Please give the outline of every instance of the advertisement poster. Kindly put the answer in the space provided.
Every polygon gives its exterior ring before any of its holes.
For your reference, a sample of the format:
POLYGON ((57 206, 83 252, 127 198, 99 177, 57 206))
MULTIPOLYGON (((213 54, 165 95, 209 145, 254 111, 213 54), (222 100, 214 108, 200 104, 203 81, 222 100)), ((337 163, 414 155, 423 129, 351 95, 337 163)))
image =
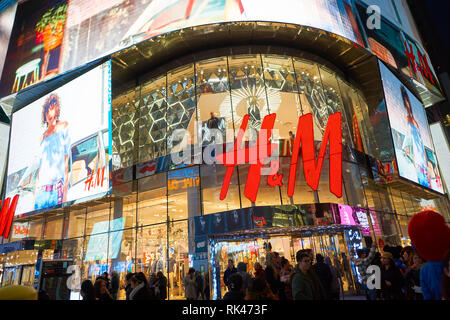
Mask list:
POLYGON ((404 178, 441 193, 443 193, 443 188, 431 135, 424 107, 421 103, 395 76, 387 67, 380 63, 380 70, 382 79, 389 119, 398 167, 399 175, 404 178))
POLYGON ((110 115, 110 61, 93 69, 14 113, 12 117, 10 150, 8 162, 6 197, 11 197, 20 194, 16 210, 16 215, 27 213, 52 207, 58 207, 65 203, 74 203, 103 195, 110 190, 109 175, 110 143, 109 121, 110 115))
POLYGON ((94 2, 86 0, 34 0, 19 4, 7 56, 8 64, 2 77, 0 96, 6 96, 53 76, 73 69, 98 58, 158 35, 187 27, 231 21, 268 21, 290 23, 314 27, 340 35, 356 42, 356 36, 360 37, 351 8, 342 0, 280 0, 276 2, 256 0, 98 0, 94 2))

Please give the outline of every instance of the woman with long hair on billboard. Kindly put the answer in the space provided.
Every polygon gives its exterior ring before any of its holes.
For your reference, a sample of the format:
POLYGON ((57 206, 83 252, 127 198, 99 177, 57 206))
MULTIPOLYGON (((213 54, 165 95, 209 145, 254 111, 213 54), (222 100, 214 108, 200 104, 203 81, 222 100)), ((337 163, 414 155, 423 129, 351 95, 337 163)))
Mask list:
POLYGON ((406 155, 413 163, 415 165, 418 179, 418 183, 426 187, 430 187, 430 182, 428 177, 426 156, 423 141, 420 134, 419 126, 413 114, 410 100, 407 93, 406 89, 402 85, 401 89, 402 97, 404 105, 407 111, 407 115, 406 120, 407 122, 408 132, 404 142, 402 148, 406 155))
POLYGON ((66 201, 68 182, 69 164, 70 138, 68 132, 68 122, 60 120, 60 100, 57 94, 52 93, 45 101, 42 111, 42 124, 47 127, 40 140, 40 156, 39 167, 36 179, 34 209, 36 210, 61 204, 66 201))

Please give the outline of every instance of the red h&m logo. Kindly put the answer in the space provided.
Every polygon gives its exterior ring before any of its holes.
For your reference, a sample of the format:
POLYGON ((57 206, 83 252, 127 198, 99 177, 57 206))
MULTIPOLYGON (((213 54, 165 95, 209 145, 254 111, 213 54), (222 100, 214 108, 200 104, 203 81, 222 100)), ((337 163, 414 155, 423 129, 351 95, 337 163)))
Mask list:
MULTIPOLYGON (((294 193, 296 174, 299 154, 301 149, 305 180, 313 190, 317 191, 322 167, 328 142, 329 142, 329 150, 330 166, 329 171, 330 191, 338 197, 342 197, 342 140, 341 113, 337 112, 331 115, 328 119, 317 161, 316 162, 312 114, 303 115, 299 119, 291 158, 288 187, 288 196, 292 197, 294 193)), ((232 151, 216 156, 216 160, 227 167, 220 195, 220 200, 225 200, 233 171, 235 165, 250 163, 244 194, 251 201, 255 203, 259 187, 261 176, 261 171, 267 158, 278 145, 270 143, 271 132, 275 123, 276 114, 270 114, 264 117, 256 146, 239 149, 249 118, 248 113, 244 118, 232 151)), ((267 183, 271 186, 282 185, 282 174, 275 173, 267 177, 267 183)), ((279 162, 272 163, 270 168, 278 170, 279 162)))
POLYGON ((3 203, 3 206, 1 207, 0 216, 0 235, 4 237, 4 238, 8 238, 12 223, 19 196, 20 195, 15 195, 10 203, 10 198, 5 199, 3 202, 0 199, 0 207, 3 203))

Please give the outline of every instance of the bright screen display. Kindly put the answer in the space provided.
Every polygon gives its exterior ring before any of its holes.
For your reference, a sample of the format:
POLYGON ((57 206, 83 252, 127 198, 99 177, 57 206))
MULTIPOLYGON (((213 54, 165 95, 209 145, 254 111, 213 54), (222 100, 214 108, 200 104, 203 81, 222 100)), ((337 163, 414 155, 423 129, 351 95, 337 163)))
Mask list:
POLYGON ((109 61, 91 70, 16 112, 12 116, 10 148, 7 177, 6 198, 19 194, 16 216, 31 212, 71 204, 101 196, 109 191, 110 130, 109 129, 111 102, 110 91, 110 80, 111 66, 109 61))
POLYGON ((351 7, 346 0, 281 0, 275 1, 261 0, 81 0, 40 0, 21 3, 18 7, 7 58, 8 63, 2 76, 0 91, 1 96, 7 96, 28 86, 66 71, 71 70, 93 60, 158 35, 187 27, 231 21, 265 21, 282 22, 310 26, 340 35, 363 45, 351 7))
POLYGON ((0 123, 0 192, 2 191, 3 179, 6 161, 7 153, 9 138, 9 125, 2 123, 0 123))
POLYGON ((120 230, 120 231, 108 233, 109 221, 104 221, 94 224, 88 244, 85 257, 85 262, 91 261, 111 259, 116 259, 120 251, 122 240, 125 218, 119 218, 111 221, 111 230, 120 230))
POLYGON ((436 191, 443 193, 442 181, 440 176, 438 164, 424 107, 420 101, 403 85, 387 67, 380 63, 380 69, 386 103, 394 146, 398 167, 399 175, 404 178, 436 191))
POLYGON ((363 234, 369 236, 371 235, 370 225, 367 216, 366 210, 361 208, 348 206, 349 205, 338 205, 339 209, 341 224, 346 225, 357 225, 361 226, 363 234))

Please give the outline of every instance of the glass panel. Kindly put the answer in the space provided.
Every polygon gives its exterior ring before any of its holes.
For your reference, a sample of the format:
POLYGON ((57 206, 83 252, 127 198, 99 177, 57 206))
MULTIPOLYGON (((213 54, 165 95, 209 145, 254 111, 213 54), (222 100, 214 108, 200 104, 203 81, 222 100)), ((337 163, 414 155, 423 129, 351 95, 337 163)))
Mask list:
POLYGON ((263 72, 260 55, 238 55, 229 57, 230 86, 231 90, 231 97, 233 112, 234 126, 237 131, 240 128, 243 118, 247 113, 250 116, 245 137, 243 141, 256 140, 256 133, 260 129, 263 118, 269 113, 267 102, 267 97, 263 79, 263 72), (249 129, 251 129, 257 130, 255 133, 249 129))
POLYGON ((61 258, 71 260, 70 264, 77 266, 76 270, 74 271, 74 275, 72 278, 71 288, 71 292, 75 294, 79 294, 79 290, 82 282, 84 278, 82 274, 81 275, 83 263, 83 248, 84 238, 80 237, 82 238, 68 239, 63 241, 62 246, 61 258))
MULTIPOLYGON (((353 141, 350 135, 349 127, 349 123, 347 119, 347 115, 343 107, 342 101, 338 84, 334 73, 331 72, 320 66, 319 70, 322 82, 323 92, 325 98, 325 102, 328 107, 326 112, 341 112, 342 116, 342 133, 343 143, 349 146, 353 147, 353 141)), ((321 112, 325 112, 322 107, 321 112)))
POLYGON ((44 232, 43 239, 61 239, 62 231, 63 217, 61 214, 60 216, 52 217, 47 218, 46 221, 45 231, 44 232))
POLYGON ((159 223, 167 220, 167 201, 166 178, 166 173, 163 173, 139 179, 138 186, 139 193, 138 194, 139 203, 138 201, 138 226, 140 226, 159 223))
POLYGON ((168 211, 169 219, 174 220, 187 219, 185 218, 197 216, 201 214, 200 203, 200 197, 199 184, 200 180, 199 175, 199 169, 197 165, 176 170, 170 171, 168 173, 168 211))
POLYGON ((227 57, 213 58, 215 59, 204 60, 196 63, 197 95, 199 128, 198 137, 202 137, 202 145, 208 144, 212 140, 208 129, 218 129, 222 131, 222 141, 233 142, 234 138, 233 127, 233 119, 230 94, 229 90, 227 66, 227 57), (230 131, 228 137, 225 136, 226 129, 230 131))
POLYGON ((79 210, 74 210, 69 213, 69 217, 68 230, 66 236, 66 238, 72 238, 82 236, 84 236, 85 229, 86 213, 86 209, 81 209, 79 210))
POLYGON ((169 248, 168 252, 169 256, 168 265, 168 275, 169 299, 184 299, 185 295, 184 284, 183 280, 189 268, 189 257, 188 234, 188 221, 178 221, 180 222, 170 223, 169 234, 169 248))
POLYGON ((41 238, 42 229, 43 225, 43 218, 41 218, 37 220, 31 220, 28 234, 28 239, 31 239, 40 240, 41 238))
POLYGON ((169 72, 168 74, 167 99, 168 103, 167 110, 167 153, 178 152, 192 144, 194 137, 196 123, 195 106, 196 108, 195 94, 194 65, 190 64, 169 72), (182 131, 175 131, 178 129, 182 131))
POLYGON ((351 206, 366 207, 367 203, 365 198, 364 191, 359 171, 358 165, 349 162, 343 161, 343 176, 345 191, 347 198, 347 204, 351 206))
POLYGON ((225 175, 227 168, 221 165, 204 165, 200 167, 201 177, 202 198, 203 208, 203 214, 221 212, 240 208, 239 193, 237 170, 234 169, 226 197, 224 200, 220 200, 220 194, 225 175))
POLYGON ((329 159, 326 157, 323 163, 318 189, 319 199, 320 203, 334 203, 343 204, 347 203, 346 196, 346 189, 342 185, 342 191, 343 196, 340 198, 336 197, 333 193, 330 192, 329 169, 329 159))
POLYGON ((141 103, 139 129, 139 162, 151 160, 166 154, 167 111, 166 88, 166 76, 164 76, 146 83, 142 86, 141 97, 141 103))
POLYGON ((88 236, 85 239, 83 253, 84 253, 83 264, 82 270, 83 280, 90 280, 94 283, 97 277, 101 275, 105 272, 109 272, 109 267, 107 261, 108 239, 107 233, 98 235, 88 236))
POLYGON ((138 93, 138 88, 137 88, 121 94, 120 94, 112 99, 112 129, 112 159, 113 170, 121 168, 125 168, 135 164, 137 159, 135 146, 137 141, 137 130, 136 130, 138 118, 137 109, 139 106, 139 100, 135 98, 138 93))
POLYGON ((283 185, 281 189, 282 200, 283 204, 306 204, 315 202, 314 197, 314 191, 308 186, 304 177, 303 169, 303 165, 302 161, 298 161, 297 167, 297 171, 295 181, 295 187, 293 196, 291 201, 287 194, 290 165, 291 158, 286 157, 282 157, 280 167, 279 173, 283 174, 283 185))
POLYGON ((98 233, 107 232, 109 229, 110 205, 109 203, 106 203, 95 206, 88 207, 88 210, 86 224, 86 235, 91 235, 94 231, 94 233, 98 233), (95 230, 93 229, 95 225, 95 230))
MULTIPOLYGON (((116 198, 112 203, 112 208, 110 220, 112 221, 120 218, 124 218, 124 228, 128 228, 135 227, 136 223, 136 198, 137 196, 136 193, 122 198, 116 198)), ((113 227, 111 225, 111 231, 113 231, 113 227)))
MULTIPOLYGON (((364 152, 364 150, 368 150, 369 144, 367 141, 367 129, 364 122, 362 116, 358 117, 357 113, 361 108, 358 95, 355 89, 354 89, 349 85, 338 77, 337 78, 339 87, 345 112, 346 112, 346 117, 351 123, 349 121, 348 125, 353 143, 356 149, 361 152, 364 152)), ((374 153, 369 152, 370 155, 374 153)))
POLYGON ((161 270, 167 277, 166 270, 166 264, 167 260, 166 256, 167 242, 167 228, 165 223, 147 227, 138 228, 137 237, 136 271, 145 273, 147 278, 161 270))
POLYGON ((129 229, 123 231, 109 233, 109 247, 108 262, 111 271, 110 276, 110 284, 111 282, 110 292, 114 299, 119 300, 126 300, 126 295, 125 290, 120 289, 125 287, 124 283, 125 275, 130 272, 134 271, 133 263, 135 256, 135 235, 136 229, 129 229))

